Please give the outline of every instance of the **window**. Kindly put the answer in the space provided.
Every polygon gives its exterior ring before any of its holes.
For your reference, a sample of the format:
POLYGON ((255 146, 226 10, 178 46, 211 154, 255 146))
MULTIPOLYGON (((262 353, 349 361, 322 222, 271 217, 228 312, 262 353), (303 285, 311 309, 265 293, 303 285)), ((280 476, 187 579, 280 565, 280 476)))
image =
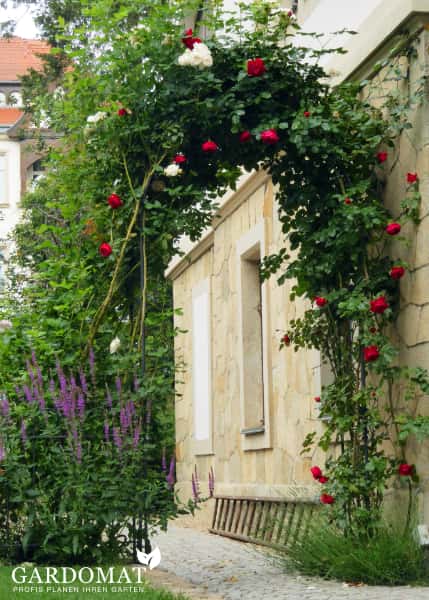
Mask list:
MULTIPOLYGON (((334 375, 331 369, 329 362, 326 357, 324 357, 320 351, 314 350, 311 353, 313 360, 313 365, 312 369, 313 377, 313 397, 320 397, 324 388, 326 388, 334 382, 334 375)), ((319 418, 320 403, 314 402, 312 397, 311 404, 312 408, 311 413, 311 418, 319 418)))
POLYGON ((194 426, 194 454, 212 454, 212 402, 211 363, 211 334, 210 279, 206 278, 194 287, 192 293, 192 383, 194 426))
POLYGON ((22 97, 21 93, 17 92, 11 92, 9 96, 9 100, 8 104, 15 107, 22 107, 22 97))
POLYGON ((46 168, 43 163, 44 162, 40 159, 31 164, 27 171, 27 189, 33 191, 38 180, 43 179, 46 173, 46 168))
POLYGON ((244 450, 252 450, 270 447, 270 424, 269 417, 270 375, 268 348, 268 288, 267 283, 261 282, 260 273, 260 262, 265 253, 264 249, 265 239, 263 221, 251 230, 237 242, 237 252, 239 288, 239 322, 240 334, 239 347, 241 422, 241 430, 244 450))
POLYGON ((4 93, 0 92, 0 107, 5 107, 7 105, 6 96, 4 93))
POLYGON ((7 193, 8 189, 7 182, 7 158, 5 154, 0 154, 0 206, 8 206, 8 200, 7 193))

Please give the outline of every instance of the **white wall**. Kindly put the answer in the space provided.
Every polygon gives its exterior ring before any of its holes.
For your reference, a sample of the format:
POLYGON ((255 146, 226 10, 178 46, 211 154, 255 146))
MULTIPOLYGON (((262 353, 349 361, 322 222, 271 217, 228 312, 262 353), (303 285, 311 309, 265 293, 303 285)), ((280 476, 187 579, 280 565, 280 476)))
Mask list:
MULTIPOLYGON (((6 244, 6 239, 20 219, 20 211, 19 206, 21 193, 20 154, 21 150, 18 142, 7 140, 0 140, 0 153, 6 157, 7 163, 7 198, 8 206, 0 205, 0 251, 6 244)), ((10 242, 6 245, 10 246, 10 242)))

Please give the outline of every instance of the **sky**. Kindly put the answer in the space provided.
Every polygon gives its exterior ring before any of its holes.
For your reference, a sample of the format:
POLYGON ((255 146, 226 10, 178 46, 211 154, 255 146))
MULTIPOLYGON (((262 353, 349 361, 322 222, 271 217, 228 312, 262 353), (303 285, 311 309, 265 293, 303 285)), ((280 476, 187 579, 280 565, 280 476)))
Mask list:
POLYGON ((9 8, 7 9, 0 9, 0 22, 4 22, 10 20, 16 20, 17 22, 16 35, 25 38, 37 38, 37 30, 33 21, 29 7, 21 7, 16 9, 9 8))

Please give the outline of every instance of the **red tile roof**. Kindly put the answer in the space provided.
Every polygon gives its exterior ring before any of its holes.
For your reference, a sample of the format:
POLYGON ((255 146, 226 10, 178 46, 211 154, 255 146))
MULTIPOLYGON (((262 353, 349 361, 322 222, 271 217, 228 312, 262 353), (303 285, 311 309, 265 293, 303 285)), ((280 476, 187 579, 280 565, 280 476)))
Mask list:
POLYGON ((0 38, 0 81, 18 81, 19 76, 23 75, 31 68, 38 70, 41 66, 41 61, 37 54, 44 54, 49 52, 50 47, 46 42, 39 40, 25 39, 16 37, 10 38, 0 38))
POLYGON ((11 126, 20 119, 24 112, 17 108, 0 108, 0 126, 11 126))

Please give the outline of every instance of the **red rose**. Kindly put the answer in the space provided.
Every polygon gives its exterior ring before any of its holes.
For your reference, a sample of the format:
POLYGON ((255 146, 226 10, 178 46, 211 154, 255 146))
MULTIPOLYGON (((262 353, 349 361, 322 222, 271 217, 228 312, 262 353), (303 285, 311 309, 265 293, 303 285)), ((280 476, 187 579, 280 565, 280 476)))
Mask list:
POLYGON ((304 111, 303 115, 307 118, 311 116, 311 113, 308 111, 304 111))
POLYGON ((99 253, 105 258, 107 258, 112 252, 112 248, 109 243, 104 242, 100 244, 99 249, 99 253))
POLYGON ((197 37, 193 37, 193 30, 191 29, 187 29, 189 30, 185 31, 184 36, 182 39, 182 41, 187 48, 191 50, 193 49, 195 43, 201 43, 201 39, 197 37))
POLYGON ((213 153, 217 151, 219 147, 218 146, 215 142, 209 140, 209 141, 204 142, 201 147, 203 151, 204 152, 209 153, 213 153))
POLYGON ((324 484, 328 482, 329 480, 329 478, 325 476, 321 476, 319 479, 319 483, 324 484))
POLYGON ((180 153, 176 155, 175 155, 174 159, 174 163, 178 164, 182 164, 186 162, 187 161, 186 156, 180 153))
POLYGON ((266 70, 266 69, 264 61, 260 58, 256 58, 247 61, 247 72, 249 76, 260 76, 267 71, 266 70))
POLYGON ((370 302, 370 308, 371 312, 378 314, 382 314, 388 307, 389 309, 389 304, 384 296, 380 296, 370 302))
POLYGON ((350 198, 346 198, 344 201, 344 203, 348 205, 352 204, 352 199, 350 198))
POLYGON ((291 342, 290 338, 286 333, 281 340, 286 346, 289 346, 291 342))
POLYGON ((386 161, 388 157, 388 153, 384 151, 382 152, 378 152, 376 156, 377 159, 380 164, 385 162, 386 161))
POLYGON ((326 298, 322 297, 316 297, 315 296, 314 301, 319 308, 320 308, 324 307, 327 303, 328 302, 326 298))
POLYGON ((239 140, 241 143, 245 143, 251 140, 252 136, 251 132, 247 130, 241 133, 239 137, 239 140))
POLYGON ((262 142, 268 145, 271 145, 277 143, 280 139, 277 133, 274 129, 264 130, 260 135, 260 138, 262 142))
POLYGON ((418 180, 418 176, 417 173, 413 172, 408 172, 407 175, 407 182, 410 184, 414 183, 418 180))
POLYGON ((310 470, 312 474, 314 479, 319 480, 322 475, 322 470, 317 466, 313 466, 310 470))
POLYGON ((117 194, 113 193, 108 197, 108 203, 112 209, 116 209, 120 208, 123 204, 123 202, 120 197, 117 194))
POLYGON ((124 108, 119 108, 117 112, 118 116, 126 116, 128 114, 126 109, 124 108))
POLYGON ((314 401, 318 403, 322 402, 321 401, 321 397, 320 396, 316 396, 315 398, 314 396, 314 401))
POLYGON ((403 463, 399 465, 398 470, 399 475, 404 476, 412 476, 414 471, 414 465, 412 465, 405 463, 403 463))
POLYGON ((387 225, 385 229, 386 233, 391 236, 396 235, 401 231, 401 225, 398 223, 394 222, 387 225))
POLYGON ((376 345, 372 345, 370 346, 364 347, 363 351, 364 353, 364 358, 365 362, 372 362, 378 359, 380 355, 378 347, 376 345))
POLYGON ((334 497, 328 494, 324 493, 322 495, 321 493, 320 499, 321 503, 326 504, 333 504, 335 501, 334 497))
POLYGON ((401 278, 402 278, 405 273, 405 268, 401 266, 393 266, 390 271, 390 275, 391 279, 397 280, 401 278))
POLYGON ((376 327, 372 327, 369 329, 370 333, 375 334, 377 332, 377 328, 376 327))

